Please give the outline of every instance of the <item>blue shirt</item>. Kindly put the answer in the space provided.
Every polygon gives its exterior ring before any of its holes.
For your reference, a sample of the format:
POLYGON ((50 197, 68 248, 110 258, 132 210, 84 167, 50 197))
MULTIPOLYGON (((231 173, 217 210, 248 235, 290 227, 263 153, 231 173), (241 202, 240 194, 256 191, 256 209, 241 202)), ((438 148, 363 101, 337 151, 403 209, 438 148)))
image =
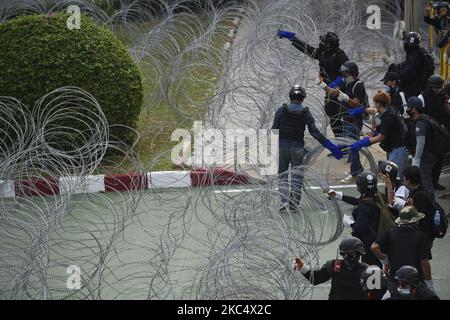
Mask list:
MULTIPOLYGON (((322 144, 327 139, 318 129, 315 125, 315 121, 311 113, 308 113, 306 120, 306 124, 308 128, 309 133, 317 140, 322 144)), ((298 141, 283 139, 279 139, 279 147, 291 147, 304 148, 304 140, 298 141)), ((284 112, 285 112, 283 107, 280 107, 276 112, 273 124, 271 129, 279 129, 280 121, 282 117, 284 112)), ((304 110, 304 105, 291 103, 288 106, 288 110, 292 112, 300 112, 304 110)))

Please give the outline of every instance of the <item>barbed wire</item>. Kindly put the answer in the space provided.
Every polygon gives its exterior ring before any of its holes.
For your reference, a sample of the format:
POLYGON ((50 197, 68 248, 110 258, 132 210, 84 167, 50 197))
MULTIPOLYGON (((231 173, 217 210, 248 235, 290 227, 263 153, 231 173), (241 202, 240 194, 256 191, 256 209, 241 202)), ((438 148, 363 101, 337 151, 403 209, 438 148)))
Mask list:
MULTIPOLYGON (((0 198, 0 297, 4 299, 174 299, 305 299, 312 295, 312 287, 306 279, 292 269, 292 257, 300 254, 313 268, 319 265, 319 249, 341 237, 343 207, 322 194, 343 174, 345 165, 330 158, 317 142, 307 138, 308 153, 304 165, 288 170, 295 179, 300 179, 303 187, 300 208, 297 212, 279 213, 279 175, 262 176, 257 165, 229 163, 222 166, 235 172, 235 176, 226 178, 215 175, 215 166, 205 166, 203 178, 210 186, 163 189, 154 188, 104 193, 79 193, 98 171, 120 172, 124 157, 131 163, 134 171, 141 176, 154 173, 170 152, 169 148, 148 163, 140 161, 136 144, 129 146, 110 136, 111 127, 94 96, 79 88, 65 87, 54 91, 39 100, 33 108, 22 104, 19 97, 0 97, 1 154, 0 193, 6 195, 12 187, 18 197, 0 198), (76 290, 68 289, 66 268, 72 265, 80 266, 82 287, 76 290), (57 195, 41 195, 36 182, 43 183, 48 189, 61 188, 57 195), (250 178, 237 186, 231 182, 244 176, 250 178)), ((388 65, 380 58, 384 55, 398 61, 402 56, 400 42, 385 33, 395 24, 396 11, 384 13, 381 32, 365 28, 365 1, 268 1, 264 7, 259 2, 181 1, 154 2, 141 0, 122 0, 118 9, 112 12, 99 8, 94 1, 25 1, 3 2, 0 8, 0 23, 22 14, 59 12, 74 4, 96 21, 126 40, 130 54, 142 68, 148 68, 153 76, 143 79, 152 89, 146 98, 145 108, 150 109, 160 103, 166 103, 172 111, 186 121, 203 120, 206 128, 216 128, 222 131, 232 128, 269 129, 276 109, 287 100, 287 94, 292 84, 299 83, 307 89, 305 104, 311 110, 320 131, 326 133, 329 121, 323 110, 324 94, 314 83, 319 71, 316 63, 276 36, 277 29, 293 30, 304 41, 316 46, 320 35, 329 30, 337 31, 346 54, 360 64, 361 76, 369 90, 377 90, 388 65), (222 47, 229 40, 230 24, 236 17, 240 20, 239 30, 230 51, 222 47), (360 53, 374 52, 378 62, 357 60, 365 55, 360 53), (197 88, 195 95, 187 87, 197 88)), ((361 150, 362 166, 376 171, 373 150, 361 150)), ((189 178, 181 174, 172 181, 178 185, 189 178)), ((336 143, 347 144, 353 142, 346 138, 333 138, 336 143)), ((370 1, 383 7, 385 1, 370 1)), ((230 152, 243 152, 235 147, 230 152)))

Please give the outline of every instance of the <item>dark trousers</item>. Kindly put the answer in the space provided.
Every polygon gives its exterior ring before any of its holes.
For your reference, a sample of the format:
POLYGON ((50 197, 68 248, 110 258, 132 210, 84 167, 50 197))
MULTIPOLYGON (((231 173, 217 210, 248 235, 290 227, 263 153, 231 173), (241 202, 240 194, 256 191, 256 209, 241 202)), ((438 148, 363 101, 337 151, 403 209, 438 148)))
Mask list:
MULTIPOLYGON (((348 138, 354 140, 355 142, 359 140, 359 135, 363 125, 362 121, 350 122, 344 120, 343 123, 344 128, 343 135, 348 138)), ((359 152, 351 152, 349 155, 349 159, 351 163, 350 168, 350 173, 352 176, 356 176, 364 170, 360 161, 360 157, 359 152)))
POLYGON ((438 158, 428 151, 424 151, 420 162, 420 169, 423 187, 429 194, 434 201, 434 197, 433 170, 435 166, 438 162, 438 158))
POLYGON ((338 101, 336 99, 326 98, 325 97, 325 102, 324 106, 326 114, 329 117, 330 121, 330 126, 332 130, 335 137, 339 137, 343 135, 343 131, 342 112, 342 108, 338 101))
POLYGON ((442 158, 437 158, 437 161, 432 170, 433 184, 435 187, 439 182, 439 180, 442 169, 444 158, 445 157, 440 157, 442 158))
POLYGON ((279 146, 279 163, 278 170, 279 176, 278 180, 280 197, 283 204, 289 204, 292 208, 296 208, 300 202, 301 198, 301 191, 303 184, 303 178, 299 171, 295 167, 301 166, 306 152, 304 148, 292 147, 283 147, 279 146), (291 180, 289 184, 289 165, 291 165, 291 180))

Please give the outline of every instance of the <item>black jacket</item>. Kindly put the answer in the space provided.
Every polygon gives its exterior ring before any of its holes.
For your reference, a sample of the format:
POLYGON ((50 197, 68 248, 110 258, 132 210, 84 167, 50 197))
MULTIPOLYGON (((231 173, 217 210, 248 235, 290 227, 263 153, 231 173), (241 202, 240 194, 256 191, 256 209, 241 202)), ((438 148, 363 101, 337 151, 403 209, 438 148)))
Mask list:
POLYGON ((388 71, 393 71, 398 73, 401 81, 401 87, 407 99, 412 96, 417 96, 426 89, 426 85, 427 81, 424 70, 424 55, 426 54, 426 50, 423 48, 417 48, 412 51, 407 53, 405 61, 397 65, 391 65, 388 71))
POLYGON ((360 199, 353 197, 344 195, 342 200, 347 203, 353 205, 357 206, 353 213, 353 217, 355 222, 352 226, 352 236, 359 238, 364 244, 366 248, 371 246, 371 245, 375 240, 377 236, 378 225, 380 216, 380 212, 378 207, 376 203, 377 199, 373 198, 368 198, 360 199))
POLYGON ((450 115, 447 111, 448 105, 448 100, 449 98, 444 91, 437 93, 437 94, 428 89, 422 93, 425 101, 425 113, 446 127, 450 134, 450 115))
POLYGON ((350 60, 344 51, 338 48, 335 52, 326 52, 320 48, 313 47, 302 41, 297 38, 294 38, 291 43, 296 48, 310 57, 319 61, 320 73, 321 76, 327 84, 335 80, 340 74, 340 67, 346 62, 350 60))
POLYGON ((331 279, 331 287, 329 295, 329 300, 365 300, 366 296, 360 284, 361 273, 367 269, 367 264, 358 262, 356 266, 351 270, 345 269, 343 260, 329 260, 324 264, 320 270, 310 271, 304 274, 304 277, 310 281, 313 285, 317 285, 326 282, 331 279), (341 265, 340 269, 335 268, 336 261, 341 265))

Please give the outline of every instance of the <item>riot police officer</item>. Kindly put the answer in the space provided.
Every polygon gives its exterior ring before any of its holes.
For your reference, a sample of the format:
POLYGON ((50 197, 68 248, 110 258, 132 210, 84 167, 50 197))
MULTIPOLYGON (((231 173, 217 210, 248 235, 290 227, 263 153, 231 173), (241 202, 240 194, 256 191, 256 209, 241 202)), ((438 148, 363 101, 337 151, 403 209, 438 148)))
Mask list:
POLYGON ((344 193, 331 190, 328 191, 328 195, 352 205, 356 206, 352 213, 354 223, 347 219, 352 230, 352 236, 359 238, 362 242, 364 246, 366 254, 363 254, 362 261, 371 265, 381 265, 377 257, 373 255, 370 249, 372 244, 377 237, 380 217, 380 206, 377 204, 380 200, 377 193, 377 179, 375 174, 369 171, 364 171, 357 176, 356 181, 357 189, 361 196, 358 198, 342 194, 344 193))
POLYGON ((303 102, 306 96, 306 90, 299 85, 294 85, 289 91, 290 104, 285 104, 277 110, 272 127, 279 130, 279 165, 278 167, 281 202, 280 211, 288 210, 294 213, 297 209, 300 202, 302 182, 302 177, 294 170, 291 176, 291 190, 289 190, 288 175, 289 164, 293 168, 299 166, 303 163, 303 159, 306 153, 304 140, 305 130, 307 126, 310 134, 316 139, 326 148, 330 150, 337 159, 342 158, 344 154, 339 147, 334 144, 329 140, 317 129, 313 116, 307 107, 303 106, 303 102))
MULTIPOLYGON (((337 34, 333 32, 328 32, 320 37, 320 43, 318 48, 313 47, 296 37, 295 33, 283 30, 279 30, 277 34, 280 38, 286 38, 290 40, 293 46, 310 57, 319 61, 320 73, 320 77, 323 78, 325 83, 331 87, 335 88, 342 84, 342 79, 340 76, 340 69, 343 64, 349 60, 345 52, 339 48, 339 38, 337 34)), ((342 124, 341 117, 342 109, 340 105, 337 101, 337 92, 334 91, 325 97, 325 103, 324 105, 325 111, 330 120, 330 126, 335 136, 340 136, 342 133, 342 124)))
POLYGON ((420 92, 426 89, 427 78, 434 73, 434 62, 430 55, 426 51, 425 49, 420 46, 421 38, 417 32, 407 32, 403 38, 404 48, 406 53, 406 57, 405 61, 399 64, 392 64, 387 71, 392 72, 397 72, 400 78, 401 84, 407 98, 414 96, 418 96, 420 92))
POLYGON ((326 282, 331 279, 331 287, 329 295, 329 300, 365 300, 366 296, 360 284, 361 275, 367 268, 367 264, 360 262, 360 258, 365 252, 363 243, 357 238, 351 237, 342 240, 339 246, 339 252, 343 259, 335 259, 327 261, 320 270, 312 270, 302 261, 300 257, 296 257, 294 261, 294 268, 302 273, 304 277, 310 281, 313 285, 317 285, 326 282))
MULTIPOLYGON (((440 75, 433 75, 428 79, 427 88, 419 97, 425 105, 424 113, 434 119, 438 122, 445 126, 450 135, 450 108, 448 102, 449 98, 443 90, 444 80, 440 75)), ((445 190, 445 187, 439 184, 439 179, 444 159, 441 157, 433 168, 433 181, 434 189, 439 190, 445 190)))

